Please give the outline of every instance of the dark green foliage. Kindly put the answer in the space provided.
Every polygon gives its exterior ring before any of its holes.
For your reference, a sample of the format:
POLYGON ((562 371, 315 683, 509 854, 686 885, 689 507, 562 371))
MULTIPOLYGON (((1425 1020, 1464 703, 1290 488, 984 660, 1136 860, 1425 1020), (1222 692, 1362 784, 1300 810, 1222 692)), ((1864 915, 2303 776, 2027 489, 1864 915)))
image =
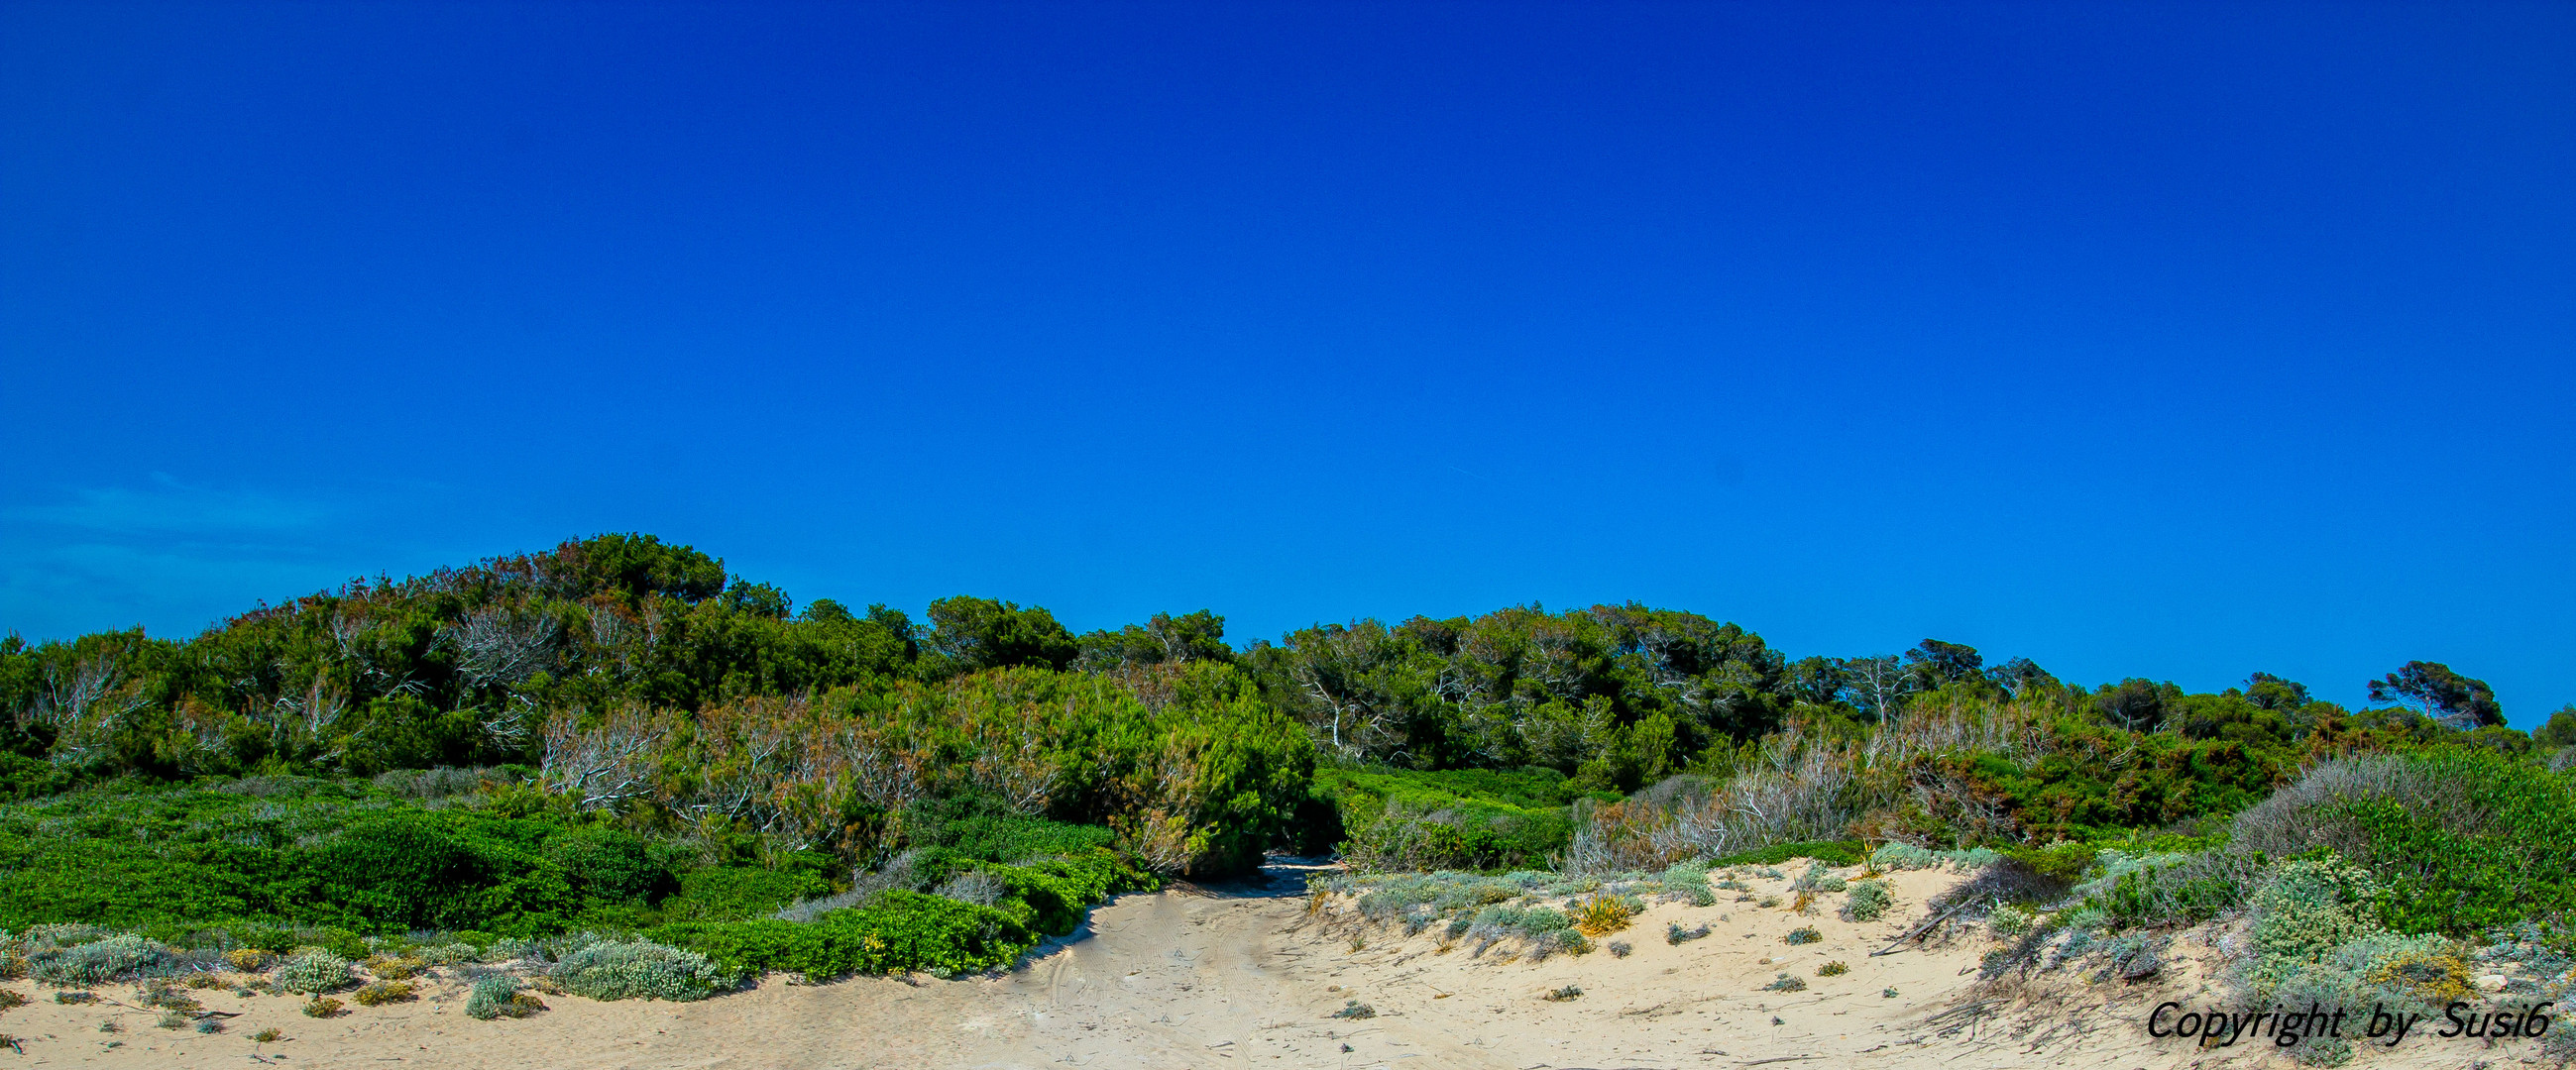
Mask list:
POLYGON ((1080 652, 1080 643, 1043 608, 1023 608, 1006 601, 960 596, 933 601, 928 609, 932 627, 923 644, 940 663, 939 674, 964 673, 986 669, 1023 666, 1065 669, 1080 652))
POLYGON ((1340 848, 1361 864, 1409 869, 1506 869, 1544 866, 1569 843, 1573 826, 1568 808, 1575 799, 1596 795, 1616 800, 1616 794, 1586 792, 1556 770, 1465 770, 1438 772, 1326 769, 1315 774, 1313 796, 1332 805, 1329 823, 1346 837, 1340 848))
POLYGON ((2544 747, 2562 747, 2576 744, 2576 704, 2572 704, 2553 713, 2545 724, 2531 733, 2532 743, 2544 747))
POLYGON ((2214 851, 2184 856, 2174 861, 2150 864, 2119 874, 2095 900, 2118 925, 2167 927, 2197 924, 2244 905, 2263 860, 2237 852, 2214 851))
POLYGON ((2148 732, 2160 727, 2167 716, 2169 703, 2180 697, 2180 690, 2169 684, 2159 685, 2146 679, 2130 678, 2117 685, 2105 685, 2091 698, 2091 707, 2102 720, 2115 727, 2131 731, 2148 732))
POLYGON ((1118 631, 1100 630, 1080 638, 1077 665, 1087 671, 1111 671, 1139 666, 1202 660, 1231 661, 1235 653, 1224 640, 1224 618, 1204 609, 1181 617, 1156 612, 1144 626, 1128 625, 1118 631))
POLYGON ((2457 727, 2474 728, 2505 723, 2491 686, 2481 680, 2465 677, 2439 662, 2410 661, 2394 672, 2368 683, 2368 692, 2373 702, 2409 702, 2420 706, 2428 717, 2457 727))
POLYGON ((680 894, 656 904, 662 915, 674 921, 730 921, 764 916, 799 901, 830 895, 834 889, 829 879, 811 868, 774 869, 746 866, 724 866, 690 870, 679 876, 680 894))
POLYGON ((1002 910, 903 890, 891 890, 860 906, 826 913, 811 923, 764 920, 724 923, 683 923, 652 930, 648 935, 656 941, 702 953, 718 964, 740 970, 794 972, 816 981, 852 975, 921 970, 955 974, 1006 966, 1034 943, 1035 933, 1002 910))
POLYGON ((231 789, 96 790, 13 807, 0 822, 0 865, 15 871, 0 886, 0 927, 74 920, 123 928, 268 920, 269 926, 239 928, 237 943, 279 950, 327 940, 288 932, 293 927, 337 926, 361 955, 354 933, 440 929, 478 929, 514 935, 563 931, 592 909, 663 902, 680 888, 669 861, 632 834, 554 817, 509 818, 475 810, 422 810, 360 783, 242 782, 231 789))
POLYGON ((1243 656, 1271 701, 1307 725, 1327 751, 1345 761, 1434 769, 1546 766, 1615 790, 1634 790, 1714 742, 1751 738, 1776 727, 1787 713, 1785 660, 1749 631, 1694 615, 1629 604, 1550 614, 1533 605, 1471 618, 1413 619, 1393 627, 1371 620, 1299 630, 1276 645, 1256 643, 1243 656), (1639 735, 1639 726, 1660 715, 1660 726, 1639 735))

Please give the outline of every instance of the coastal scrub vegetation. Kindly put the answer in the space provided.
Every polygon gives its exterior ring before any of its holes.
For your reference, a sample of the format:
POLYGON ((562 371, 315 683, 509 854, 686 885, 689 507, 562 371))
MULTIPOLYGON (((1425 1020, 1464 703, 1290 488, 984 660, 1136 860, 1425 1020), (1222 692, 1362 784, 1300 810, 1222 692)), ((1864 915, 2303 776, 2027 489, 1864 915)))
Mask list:
MULTIPOLYGON (((317 999, 359 983, 380 1003, 415 969, 509 962, 554 990, 604 997, 701 998, 763 972, 960 974, 1006 967, 1117 892, 1247 871, 1269 850, 1342 855, 1364 914, 1411 930, 1581 954, 1656 897, 1696 903, 1840 897, 1843 916, 1870 921, 1891 910, 1887 885, 1824 868, 1956 866, 1994 892, 1974 916, 2013 947, 1998 970, 2061 961, 2070 947, 2231 915, 2287 932, 2248 984, 2266 992, 2325 984, 2440 976, 2455 941, 2524 924, 2550 934, 2576 901, 2576 799, 2568 771, 2576 708, 2529 735, 2506 728, 2492 688, 2439 662, 2411 661, 2366 685, 2374 706, 2349 710, 2265 672, 2214 695, 2136 677, 2089 687, 1939 639, 1881 656, 1791 658, 1735 623, 1633 604, 1320 625, 1236 647, 1208 610, 1077 635, 1041 608, 964 595, 905 610, 793 599, 697 550, 644 535, 606 535, 402 579, 377 577, 247 612, 183 640, 121 630, 56 641, 0 640, 0 930, 0 955, 63 985, 252 966, 317 999), (2330 901, 2351 909, 2321 921, 2290 905, 2330 901)), ((526 1014, 543 1004, 496 973, 476 981, 476 1009, 526 1014)))

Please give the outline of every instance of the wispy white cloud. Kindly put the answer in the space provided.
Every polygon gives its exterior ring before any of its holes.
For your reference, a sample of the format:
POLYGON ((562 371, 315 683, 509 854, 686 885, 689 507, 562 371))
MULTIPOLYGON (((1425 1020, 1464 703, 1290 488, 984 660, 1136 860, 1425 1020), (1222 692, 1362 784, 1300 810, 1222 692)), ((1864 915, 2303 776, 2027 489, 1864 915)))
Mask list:
POLYGON ((198 485, 157 473, 137 484, 12 493, 19 501, 0 503, 0 632, 17 631, 31 638, 63 637, 104 628, 144 625, 155 635, 187 635, 262 598, 274 599, 316 590, 349 577, 331 563, 348 527, 383 511, 376 495, 354 495, 333 500, 261 490, 198 485))
POLYGON ((154 473, 144 487, 103 487, 75 489, 59 501, 15 505, 0 511, 9 521, 112 535, 191 536, 214 539, 308 531, 332 519, 336 509, 322 502, 283 497, 259 491, 223 489, 191 485, 163 473, 154 473))

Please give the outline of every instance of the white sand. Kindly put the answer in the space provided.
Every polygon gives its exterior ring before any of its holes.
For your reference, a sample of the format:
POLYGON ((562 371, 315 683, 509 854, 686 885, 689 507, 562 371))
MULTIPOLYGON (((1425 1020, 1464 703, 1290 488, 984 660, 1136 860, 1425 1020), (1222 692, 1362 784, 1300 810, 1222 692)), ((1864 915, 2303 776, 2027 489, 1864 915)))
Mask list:
MULTIPOLYGON (((1973 936, 1875 958, 1868 953, 1922 917, 1922 903, 1959 877, 1930 871, 1894 874, 1899 902, 1881 922, 1856 923, 1733 902, 1703 909, 1659 904, 1618 935, 1635 952, 1508 962, 1378 928, 1356 952, 1347 901, 1310 918, 1293 874, 1279 874, 1272 894, 1171 892, 1127 897, 1095 911, 1087 931, 1007 976, 957 981, 864 979, 813 987, 773 978, 753 990, 693 1004, 544 997, 552 1009, 524 1020, 476 1021, 462 1014, 462 985, 431 982, 428 998, 316 1020, 298 1014, 302 999, 195 991, 210 1009, 242 1012, 212 1037, 154 1027, 158 1013, 108 1005, 60 1006, 26 981, 5 985, 41 1001, 0 1015, 0 1030, 22 1038, 24 1057, 0 1049, 0 1066, 384 1068, 388 1067, 527 1068, 1190 1067, 1462 1068, 1777 1067, 2289 1067, 2288 1059, 2245 1043, 2220 1051, 2145 1036, 2143 1018, 2154 1003, 2203 991, 2197 964, 2178 960, 2153 982, 2089 984, 2066 976, 2004 992, 1976 984, 1976 963, 1991 943, 1973 936), (1663 938, 1667 922, 1712 926, 1711 937, 1674 946, 1663 938), (1827 939, 1793 949, 1782 938, 1799 925, 1815 925, 1827 939), (1802 993, 1761 991, 1781 971, 1806 979, 1802 993), (1350 1021, 1329 1016, 1356 998, 1377 1015, 1350 1021), (291 1039, 260 1045, 250 1035, 273 1025, 291 1039), (1849 974, 1818 978, 1817 965, 1846 961, 1849 974), (1543 994, 1569 984, 1584 994, 1558 1003, 1543 994), (121 1033, 98 1032, 102 1019, 121 1022, 121 1033), (1958 1013, 1985 1002, 1991 1014, 1958 1013)), ((2537 1041, 2492 1050, 2479 1041, 2412 1041, 2394 1053, 2364 1053, 2353 1066, 2457 1067, 2538 1056, 2537 1041)), ((132 1003, 127 985, 98 992, 132 1003)))

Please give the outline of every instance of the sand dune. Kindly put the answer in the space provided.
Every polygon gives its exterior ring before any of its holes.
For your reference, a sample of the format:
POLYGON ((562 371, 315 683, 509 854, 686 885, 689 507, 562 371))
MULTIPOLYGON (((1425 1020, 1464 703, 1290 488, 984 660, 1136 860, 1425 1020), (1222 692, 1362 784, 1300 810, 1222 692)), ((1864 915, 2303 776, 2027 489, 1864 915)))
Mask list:
MULTIPOLYGON (((1005 976, 952 981, 869 978, 813 987, 772 978, 753 990, 695 1004, 546 997, 551 1010, 525 1020, 477 1021, 464 1016, 461 984, 432 984, 429 998, 316 1020, 299 1015, 299 998, 201 993, 210 1009, 240 1012, 215 1036, 154 1028, 157 1013, 117 1005, 63 1006, 44 1001, 0 1015, 0 1029, 24 1039, 19 1065, 122 1067, 381 1067, 532 1068, 1168 1067, 1493 1068, 1820 1066, 1879 1067, 2193 1067, 2289 1065, 2286 1057, 2250 1046, 2208 1051, 2146 1037, 2142 1018, 2153 1004, 2200 990, 2200 969, 2180 946, 2159 978, 2139 984, 2066 977, 2005 989, 1976 984, 1976 963, 1990 944, 1973 934, 1880 957, 1869 954, 1922 917, 1922 905, 1959 876, 1927 871, 1894 874, 1899 902, 1884 921, 1857 923, 1734 902, 1706 908, 1655 905, 1624 935, 1634 953, 1557 956, 1536 964, 1362 926, 1343 900, 1310 914, 1300 869, 1281 865, 1256 884, 1131 896, 1096 910, 1087 928, 1005 976), (1707 938, 1671 946, 1662 936, 1670 922, 1712 926, 1707 938), (1783 971, 1806 979, 1807 990, 1784 994, 1760 988, 1783 971), (1801 924, 1819 928, 1824 941, 1792 948, 1782 938, 1801 924), (1354 1000, 1375 1011, 1364 1020, 1331 1017, 1354 1000), (250 1035, 272 1025, 292 1039, 256 1045, 250 1035), (1815 967, 1837 959, 1851 972, 1819 978, 1815 967), (1569 985, 1583 994, 1556 1002, 1545 995, 1569 985)), ((2358 1066, 2449 1066, 2510 1062, 2537 1050, 2489 1049, 2475 1042, 2444 1042, 2361 1056, 2358 1066)))

